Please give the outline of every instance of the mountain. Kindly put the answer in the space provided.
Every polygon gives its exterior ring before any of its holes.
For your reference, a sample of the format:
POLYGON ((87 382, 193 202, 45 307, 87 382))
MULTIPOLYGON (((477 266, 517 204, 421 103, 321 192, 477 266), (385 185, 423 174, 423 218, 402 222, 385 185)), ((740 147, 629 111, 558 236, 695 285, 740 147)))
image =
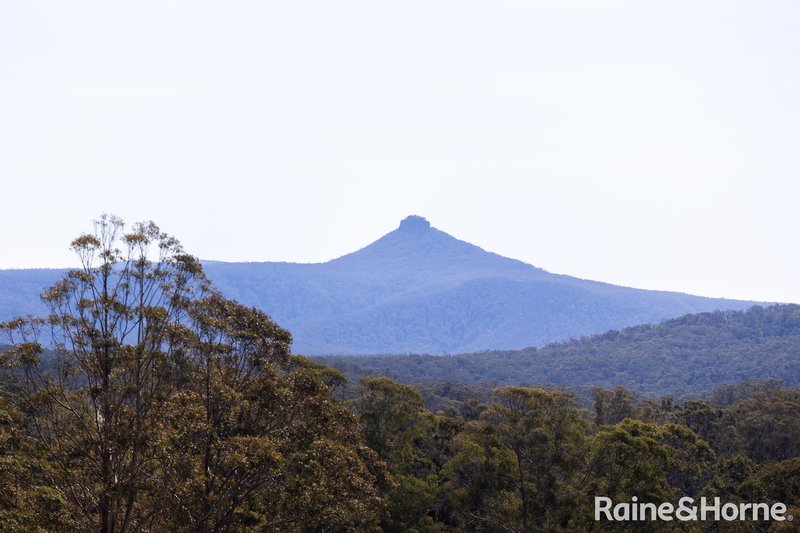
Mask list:
MULTIPOLYGON (((692 313, 720 309, 744 309, 753 302, 706 298, 678 293, 633 289, 551 273, 526 263, 494 254, 435 229, 423 217, 411 216, 402 221, 398 228, 361 250, 321 264, 269 263, 235 263, 204 261, 205 270, 224 295, 266 310, 278 323, 293 332, 296 352, 315 355, 326 354, 453 353, 482 350, 523 348, 692 313)), ((0 271, 0 319, 37 310, 36 294, 57 277, 58 271, 0 271)))
POLYGON ((320 358, 323 363, 342 369, 352 384, 365 375, 382 375, 406 383, 425 385, 449 383, 453 384, 502 386, 508 385, 555 386, 581 391, 591 386, 609 388, 622 385, 640 394, 654 397, 672 394, 680 398, 708 392, 722 385, 754 380, 776 379, 788 386, 800 386, 800 305, 776 305, 767 307, 755 306, 746 311, 732 311, 692 314, 658 323, 636 326, 567 342, 555 343, 544 347, 510 351, 496 351, 443 357, 414 355, 388 357, 372 356, 332 356, 320 358))
POLYGON ((39 296, 43 289, 52 285, 59 280, 65 271, 61 269, 14 269, 10 270, 0 270, 0 322, 22 315, 30 314, 42 316, 46 312, 46 308, 40 300, 39 296))

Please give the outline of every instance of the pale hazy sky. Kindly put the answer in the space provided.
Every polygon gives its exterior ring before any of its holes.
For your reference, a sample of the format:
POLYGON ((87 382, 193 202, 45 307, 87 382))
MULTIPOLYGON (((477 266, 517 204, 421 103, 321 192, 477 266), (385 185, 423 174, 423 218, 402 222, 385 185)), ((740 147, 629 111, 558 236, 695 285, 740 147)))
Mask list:
POLYGON ((800 1, 503 1, 305 1, 168 0, 119 2, 25 0, 0 2, 0 268, 74 265, 67 243, 103 211, 131 220, 152 219, 183 242, 188 251, 206 259, 322 261, 353 251, 391 230, 409 213, 427 217, 434 226, 490 250, 560 273, 632 286, 738 298, 800 302, 800 1))

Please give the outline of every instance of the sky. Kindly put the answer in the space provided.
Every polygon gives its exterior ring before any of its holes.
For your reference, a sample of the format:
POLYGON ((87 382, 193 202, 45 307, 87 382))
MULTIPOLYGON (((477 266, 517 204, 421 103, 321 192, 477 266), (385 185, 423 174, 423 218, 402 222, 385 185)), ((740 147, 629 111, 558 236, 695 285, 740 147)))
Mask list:
POLYGON ((48 1, 0 2, 0 268, 74 266, 68 243, 105 211, 129 221, 153 220, 201 258, 234 261, 322 262, 361 248, 391 230, 409 213, 424 216, 437 228, 489 250, 556 272, 635 287, 762 301, 800 302, 800 103, 800 2, 788 1, 491 0, 311 1, 224 0, 48 1))

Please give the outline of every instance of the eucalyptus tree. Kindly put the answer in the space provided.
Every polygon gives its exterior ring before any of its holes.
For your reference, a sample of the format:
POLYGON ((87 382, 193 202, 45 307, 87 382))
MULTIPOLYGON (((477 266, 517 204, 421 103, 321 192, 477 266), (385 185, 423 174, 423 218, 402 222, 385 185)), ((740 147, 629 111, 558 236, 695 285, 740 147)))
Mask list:
POLYGON ((93 233, 81 235, 70 244, 80 261, 80 268, 71 271, 41 295, 50 313, 44 318, 25 317, 3 324, 13 347, 9 355, 24 373, 23 398, 31 429, 59 470, 58 485, 70 497, 83 524, 107 533, 131 529, 143 491, 151 489, 151 475, 158 460, 153 453, 164 408, 189 343, 185 323, 189 306, 209 288, 198 260, 184 252, 180 244, 151 222, 135 224, 126 234, 121 219, 106 214, 95 222, 93 233))
POLYGON ((71 242, 81 264, 41 295, 50 313, 45 317, 23 317, 1 325, 12 347, 0 357, 13 385, 12 406, 19 411, 19 430, 28 435, 47 463, 45 484, 63 503, 64 522, 82 530, 115 533, 131 531, 232 531, 254 528, 279 531, 374 529, 384 506, 378 490, 385 474, 379 460, 362 442, 356 418, 343 406, 332 401, 321 370, 290 353, 291 335, 260 310, 247 308, 214 292, 197 259, 185 252, 179 242, 150 222, 134 224, 129 232, 119 218, 105 215, 95 222, 94 231, 71 242))
POLYGON ((496 430, 500 442, 513 454, 516 464, 516 488, 519 495, 518 514, 522 531, 551 530, 566 526, 569 516, 569 510, 580 496, 580 487, 576 485, 587 451, 587 422, 577 407, 571 394, 561 391, 522 387, 505 387, 493 391, 493 402, 481 417, 496 430))

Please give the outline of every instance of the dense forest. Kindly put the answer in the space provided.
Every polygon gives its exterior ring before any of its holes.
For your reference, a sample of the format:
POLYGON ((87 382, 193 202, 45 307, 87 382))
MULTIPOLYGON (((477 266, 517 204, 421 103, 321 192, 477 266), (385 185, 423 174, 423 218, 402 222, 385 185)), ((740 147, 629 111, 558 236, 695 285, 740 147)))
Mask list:
POLYGON ((446 382, 469 384, 508 385, 544 385, 564 387, 579 393, 594 386, 605 387, 625 386, 640 395, 655 397, 668 395, 685 398, 708 392, 724 383, 736 383, 752 379, 779 378, 787 385, 800 386, 800 305, 775 305, 767 307, 755 306, 746 311, 720 311, 688 315, 656 324, 636 326, 572 341, 515 351, 498 351, 452 356, 405 355, 388 357, 377 356, 327 357, 318 360, 340 369, 353 381, 364 375, 385 375, 402 382, 422 385, 446 382))
POLYGON ((341 371, 290 353, 291 335, 261 311, 227 299, 209 284, 198 261, 152 223, 138 224, 127 234, 118 218, 102 217, 92 234, 82 235, 71 244, 83 263, 44 293, 45 317, 24 317, 3 323, 7 345, 0 354, 0 531, 154 531, 390 531, 471 531, 506 532, 611 530, 650 531, 792 531, 790 521, 673 523, 652 521, 627 523, 595 522, 594 496, 605 496, 617 501, 674 502, 681 497, 719 497, 726 502, 783 502, 792 518, 800 514, 800 390, 770 379, 725 386, 702 398, 678 402, 671 397, 639 401, 625 387, 593 388, 590 408, 581 407, 570 391, 505 385, 491 390, 467 384, 429 384, 427 405, 419 388, 371 375, 349 384, 341 371))

